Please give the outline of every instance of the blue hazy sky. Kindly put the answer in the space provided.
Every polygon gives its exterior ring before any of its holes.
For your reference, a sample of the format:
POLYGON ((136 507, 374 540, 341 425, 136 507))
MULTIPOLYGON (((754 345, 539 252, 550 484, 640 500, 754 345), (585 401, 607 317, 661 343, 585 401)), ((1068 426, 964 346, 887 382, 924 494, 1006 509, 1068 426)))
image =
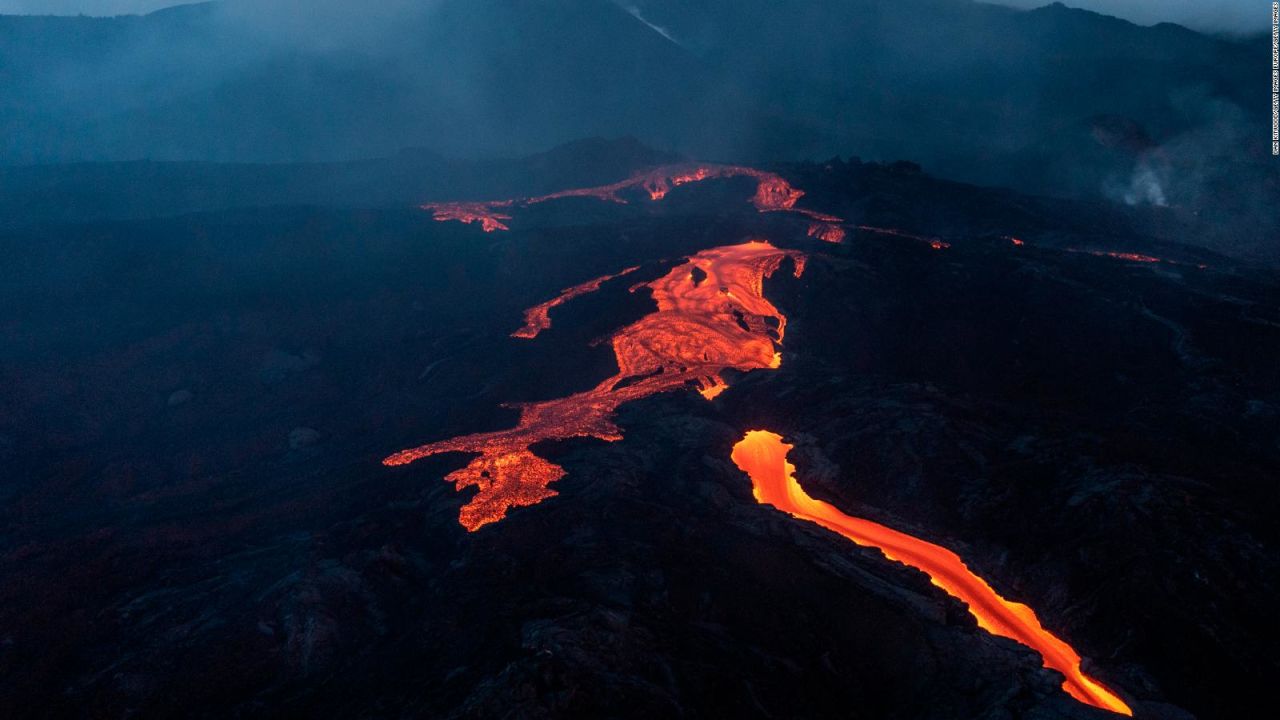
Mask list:
MULTIPOLYGON (((1129 19, 1142 24, 1170 21, 1205 30, 1226 30, 1242 32, 1261 32, 1269 30, 1270 3, 1263 0, 1066 0, 1067 5, 1089 9, 1129 19)), ((182 3, 171 0, 0 0, 0 13, 16 14, 77 14, 108 15, 145 12, 182 3)), ((1035 7, 1048 4, 1047 0, 991 0, 998 3, 1020 7, 1035 7)), ((291 0, 304 8, 307 0, 291 0)))

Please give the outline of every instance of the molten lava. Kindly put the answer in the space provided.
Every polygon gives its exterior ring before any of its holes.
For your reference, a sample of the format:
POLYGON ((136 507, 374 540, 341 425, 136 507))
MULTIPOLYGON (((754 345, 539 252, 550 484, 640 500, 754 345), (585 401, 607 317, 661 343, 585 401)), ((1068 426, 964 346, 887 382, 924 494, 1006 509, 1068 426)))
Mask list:
POLYGON ((491 232, 510 229, 502 221, 511 219, 510 215, 497 212, 497 208, 510 206, 510 201, 499 201, 495 202, 460 202, 430 203, 422 205, 421 209, 432 211, 434 221, 458 221, 465 224, 480 223, 484 232, 491 232))
POLYGON ((1100 257, 1105 257, 1130 262, 1149 264, 1165 264, 1179 266, 1193 266, 1199 269, 1205 269, 1209 266, 1204 263, 1192 263, 1138 253, 1071 248, 1067 248, 1066 252, 1087 254, 1100 257))
POLYGON ((616 273, 599 277, 565 289, 556 297, 526 310, 524 314, 525 324, 520 328, 512 333, 512 337, 528 339, 533 339, 542 331, 551 327, 549 313, 551 309, 577 297, 595 292, 605 283, 611 280, 628 274, 637 270, 639 266, 633 266, 616 273))
POLYGON ((1043 628, 1032 609, 1025 605, 1004 599, 986 582, 968 569, 959 556, 947 549, 875 523, 846 515, 830 504, 808 496, 794 477, 795 467, 785 459, 793 446, 782 442, 782 437, 767 430, 749 431, 733 448, 731 460, 751 478, 755 500, 837 533, 859 545, 878 548, 887 557, 925 572, 934 584, 966 604, 981 628, 993 634, 1012 639, 1038 652, 1045 666, 1064 674, 1063 690, 1079 701, 1124 715, 1132 715, 1131 709, 1115 694, 1082 672, 1080 656, 1066 643, 1043 628))
POLYGON ((904 238, 927 244, 934 250, 946 249, 951 247, 951 244, 934 237, 926 237, 907 232, 902 229, 871 226, 865 225, 858 225, 856 229, 865 232, 904 238))
POLYGON ((842 242, 846 236, 846 231, 840 225, 831 223, 822 223, 816 222, 809 225, 807 233, 809 237, 814 237, 827 242, 838 244, 842 242))
POLYGON ((748 176, 756 181, 756 190, 750 200, 759 212, 790 212, 799 214, 814 221, 838 228, 842 218, 794 206, 805 193, 777 174, 744 166, 711 164, 679 164, 663 166, 639 173, 615 183, 595 187, 570 189, 536 197, 480 202, 440 202, 424 204, 420 208, 432 211, 434 219, 440 221, 454 220, 466 223, 480 223, 486 232, 509 229, 502 221, 512 217, 499 211, 517 206, 524 207, 549 201, 570 198, 594 198, 602 201, 627 204, 622 192, 630 190, 644 191, 652 201, 662 200, 674 187, 705 180, 748 176))
POLYGON ((1107 257, 1131 262, 1148 263, 1152 263, 1171 262, 1158 257, 1136 253, 1093 250, 1085 250, 1069 249, 1068 252, 1081 252, 1100 257, 1107 257))
MULTIPOLYGON (((632 287, 649 289, 657 310, 612 334, 611 341, 619 371, 589 390, 565 397, 519 405, 520 417, 514 428, 455 437, 404 450, 383 459, 387 466, 403 465, 433 455, 456 452, 473 454, 470 463, 446 476, 459 491, 474 485, 478 491, 460 510, 459 521, 469 532, 504 518, 511 508, 532 505, 557 494, 549 485, 565 475, 563 468, 533 453, 532 446, 541 441, 585 437, 617 442, 623 436, 611 418, 621 404, 690 385, 710 401, 728 388, 723 371, 777 368, 782 360, 778 349, 785 335, 786 317, 763 296, 763 281, 791 257, 797 278, 803 273, 805 256, 760 240, 698 252, 657 280, 632 287)), ((877 524, 843 514, 832 505, 809 497, 794 479, 794 466, 785 460, 791 447, 769 431, 750 431, 733 449, 732 460, 750 476, 756 500, 835 532, 860 545, 878 548, 889 558, 924 571, 938 587, 965 603, 983 630, 1015 640, 1040 653, 1045 666, 1064 674, 1063 690, 1082 702, 1128 716, 1133 713, 1119 697, 1081 671, 1081 658, 1068 644, 1044 629, 1030 607, 1004 599, 949 550, 877 524)), ((731 165, 681 165, 656 168, 613 184, 515 200, 427 204, 436 220, 479 223, 486 232, 508 229, 506 210, 574 196, 626 204, 623 191, 643 190, 653 202, 663 199, 674 187, 713 178, 745 176, 757 181, 751 201, 759 212, 792 212, 809 219, 808 236, 836 244, 847 235, 840 218, 794 207, 804 193, 776 174, 731 165)), ((524 324, 512 336, 531 339, 550 326, 550 309, 599 289, 604 283, 637 270, 633 267, 567 288, 557 296, 525 311, 524 324)), ((890 228, 858 226, 859 230, 908 238, 939 250, 951 247, 947 242, 890 228)), ((1129 253, 1087 252, 1140 262, 1160 262, 1159 258, 1129 253)))
POLYGON ((403 465, 425 457, 451 452, 478 454, 467 466, 448 475, 458 490, 474 485, 479 491, 460 511, 459 522, 470 531, 502 519, 510 508, 531 505, 556 494, 548 485, 564 476, 564 469, 535 455, 529 448, 537 442, 586 436, 614 442, 622 437, 611 418, 616 408, 627 402, 693 384, 709 399, 728 387, 721 373, 731 368, 740 371, 778 367, 781 361, 778 348, 785 334, 786 318, 763 295, 763 279, 772 275, 786 258, 791 258, 797 278, 804 271, 804 254, 777 248, 765 241, 752 241, 701 251, 653 282, 638 286, 650 289, 657 310, 615 333, 610 339, 620 371, 589 390, 563 398, 520 405, 520 420, 514 428, 439 441, 396 453, 382 461, 387 465, 403 465))

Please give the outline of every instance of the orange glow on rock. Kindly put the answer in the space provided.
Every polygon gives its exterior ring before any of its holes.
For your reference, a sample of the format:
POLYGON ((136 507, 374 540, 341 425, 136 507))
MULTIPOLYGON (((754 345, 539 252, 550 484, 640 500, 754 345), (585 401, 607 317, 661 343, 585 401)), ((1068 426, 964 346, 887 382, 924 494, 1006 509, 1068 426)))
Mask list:
POLYGON ((1179 266, 1193 266, 1204 270, 1209 266, 1204 263, 1195 263, 1173 260, 1139 253, 1071 248, 1067 248, 1066 252, 1087 254, 1100 257, 1105 257, 1130 262, 1149 264, 1165 264, 1179 266))
POLYGON ((896 228, 892 228, 863 225, 858 225, 855 229, 865 232, 908 239, 927 244, 934 250, 938 250, 950 248, 951 244, 935 237, 928 237, 915 234, 896 228))
POLYGON ((818 222, 831 224, 843 222, 840 217, 794 207, 804 193, 777 174, 744 166, 713 164, 675 164, 647 170, 615 183, 593 187, 569 189, 535 197, 478 202, 440 202, 424 204, 420 208, 432 211, 437 221, 455 220, 465 223, 480 223, 486 232, 510 229, 502 222, 512 217, 499 211, 510 207, 524 207, 549 201, 571 198, 593 198, 601 201, 628 204, 622 193, 629 190, 644 191, 652 201, 661 200, 675 187, 704 180, 737 177, 748 177, 756 180, 756 190, 750 200, 759 212, 794 212, 818 222))
MULTIPOLYGON (((714 376, 707 379, 708 384, 700 388, 698 391, 706 400, 712 400, 720 395, 729 386, 719 376, 714 376)), ((770 369, 775 369, 779 366, 776 364, 770 366, 770 369)))
POLYGON ((1082 672, 1080 656, 1068 644, 1045 629, 1029 606, 1004 599, 984 580, 968 569, 959 556, 947 549, 870 521, 848 516, 830 504, 810 497, 794 478, 795 467, 787 461, 787 454, 794 446, 782 442, 781 436, 765 430, 753 430, 733 447, 731 460, 751 478, 755 500, 839 534, 859 545, 878 548, 888 558, 926 572, 933 584, 966 604, 981 628, 995 635, 1012 639, 1038 652, 1045 666, 1065 675, 1063 690, 1081 702, 1124 715, 1132 715, 1131 709, 1115 694, 1082 672))
POLYGON ((1131 262, 1150 263, 1154 263, 1169 262, 1157 257, 1138 253, 1092 250, 1081 251, 1081 250, 1070 249, 1069 252, 1083 252, 1092 255, 1102 257, 1107 257, 1131 262))
POLYGON ((827 242, 838 244, 842 242, 846 236, 846 232, 843 228, 836 224, 815 222, 810 224, 807 233, 809 237, 814 237, 827 242))
POLYGON ((505 201, 498 202, 460 202, 430 203, 422 205, 421 209, 432 211, 434 220, 443 222, 452 220, 461 222, 465 224, 480 223, 484 232, 491 232, 510 229, 502 221, 511 219, 510 215, 498 212, 497 208, 510 205, 505 201))
POLYGON ((797 278, 804 270, 803 254, 778 248, 763 240, 701 251, 657 280, 640 286, 650 290, 657 310, 616 332, 610 339, 620 371, 589 390, 562 398, 519 405, 520 419, 515 428, 451 438, 395 453, 382 461, 389 466, 403 465, 425 457, 454 451, 478 455, 466 466, 446 476, 460 490, 474 485, 479 491, 460 511, 459 522, 470 531, 502 519, 510 508, 531 505, 557 494, 547 486, 565 475, 562 468, 533 454, 529 448, 539 441, 588 437, 614 442, 622 437, 611 416, 621 404, 693 384, 709 400, 728 387, 721 373, 730 368, 741 371, 778 367, 782 359, 777 349, 785 334, 786 318, 763 295, 763 279, 772 275, 786 258, 792 258, 797 278))
POLYGON ((597 291, 604 283, 616 278, 626 275, 637 270, 639 266, 633 266, 616 273, 602 276, 565 289, 554 298, 526 310, 524 314, 524 325, 512 333, 512 337, 528 339, 534 339, 541 331, 551 327, 549 313, 551 309, 577 297, 597 291))

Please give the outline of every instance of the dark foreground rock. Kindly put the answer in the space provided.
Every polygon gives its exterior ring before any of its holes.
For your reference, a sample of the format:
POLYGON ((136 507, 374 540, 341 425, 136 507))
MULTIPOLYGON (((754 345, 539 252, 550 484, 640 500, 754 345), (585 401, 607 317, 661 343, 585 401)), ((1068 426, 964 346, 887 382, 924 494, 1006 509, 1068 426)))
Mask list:
POLYGON ((275 208, 57 228, 4 237, 0 279, 0 714, 9 717, 580 717, 1105 718, 1065 696, 1032 652, 979 630, 967 612, 917 573, 756 503, 728 451, 745 429, 766 427, 787 435, 802 483, 843 509, 951 547, 1005 596, 1025 602, 1085 656, 1087 670, 1123 694, 1141 718, 1242 718, 1275 673, 1275 490, 1280 464, 1280 286, 1269 272, 1140 233, 1126 214, 935 182, 909 168, 839 163, 781 168, 819 209, 923 238, 853 230, 843 246, 816 242, 793 217, 757 214, 733 180, 676 190, 662 204, 607 205, 572 199, 518 212, 509 234, 435 221, 420 211, 275 208), (760 236, 812 255, 800 280, 779 272, 765 291, 790 319, 781 369, 736 377, 713 403, 690 392, 651 397, 619 412, 625 440, 552 442, 534 449, 567 470, 555 497, 472 534, 456 524, 463 497, 440 479, 467 459, 449 455, 390 470, 379 459, 418 442, 511 425, 515 413, 499 404, 564 396, 614 372, 610 350, 592 342, 649 310, 649 299, 616 282, 552 311, 553 327, 533 341, 511 339, 524 309, 571 285, 639 263, 635 283, 666 273, 664 258, 760 236), (1170 262, 1139 262, 1091 251, 1154 255, 1170 262))

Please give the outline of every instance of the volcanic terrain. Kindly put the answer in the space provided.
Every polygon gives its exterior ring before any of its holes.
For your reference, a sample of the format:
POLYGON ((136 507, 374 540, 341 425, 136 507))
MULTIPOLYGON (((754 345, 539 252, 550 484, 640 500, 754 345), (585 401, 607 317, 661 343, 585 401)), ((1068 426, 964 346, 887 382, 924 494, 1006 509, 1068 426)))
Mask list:
MULTIPOLYGON (((1280 286, 1272 270, 1172 240, 1188 227, 1178 216, 937 181, 910 163, 719 164, 653 153, 628 142, 596 142, 505 166, 500 180, 412 199, 251 207, 251 201, 155 199, 161 206, 8 227, 0 247, 0 469, 0 714, 29 716, 1097 718, 1244 718, 1275 672, 1276 484, 1280 471, 1280 286)), ((276 186, 278 203, 308 201, 276 186)))

